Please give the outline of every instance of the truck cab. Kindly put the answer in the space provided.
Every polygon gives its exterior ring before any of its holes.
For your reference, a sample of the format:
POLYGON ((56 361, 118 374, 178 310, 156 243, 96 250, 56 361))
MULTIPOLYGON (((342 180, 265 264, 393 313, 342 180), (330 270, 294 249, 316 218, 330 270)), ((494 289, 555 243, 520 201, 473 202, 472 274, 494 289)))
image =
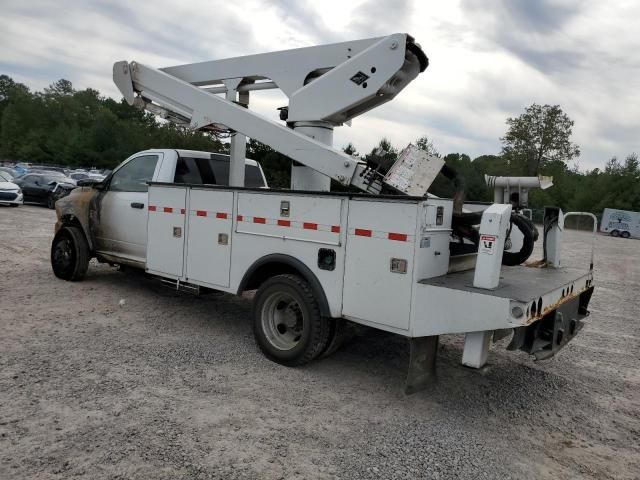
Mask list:
MULTIPOLYGON (((145 268, 146 258, 148 207, 148 182, 154 182, 201 185, 229 185, 229 156, 224 154, 189 150, 157 149, 138 152, 121 163, 104 181, 76 189, 67 197, 56 203, 58 218, 56 233, 64 223, 77 223, 83 230, 91 249, 100 260, 141 268, 145 268)), ((267 188, 267 182, 261 166, 255 160, 245 159, 245 186, 257 188, 267 188)))

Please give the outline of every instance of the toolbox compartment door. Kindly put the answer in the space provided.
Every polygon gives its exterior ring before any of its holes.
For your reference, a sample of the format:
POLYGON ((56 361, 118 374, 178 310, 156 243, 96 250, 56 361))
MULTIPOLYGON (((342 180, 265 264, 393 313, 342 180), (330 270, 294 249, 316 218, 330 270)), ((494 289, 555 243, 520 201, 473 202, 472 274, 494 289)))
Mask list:
POLYGON ((185 228, 186 188, 167 187, 152 185, 149 189, 149 195, 148 206, 149 212, 147 229, 148 233, 147 240, 147 257, 146 268, 148 272, 166 277, 177 279, 183 275, 183 259, 185 228))
POLYGON ((343 303, 343 315, 368 323, 372 323, 400 330, 409 330, 413 276, 417 217, 418 205, 409 203, 365 201, 351 200, 349 204, 343 303))
POLYGON ((229 283, 232 240, 233 192, 191 188, 189 198, 188 225, 188 234, 186 258, 186 281, 217 287, 228 287, 229 283))

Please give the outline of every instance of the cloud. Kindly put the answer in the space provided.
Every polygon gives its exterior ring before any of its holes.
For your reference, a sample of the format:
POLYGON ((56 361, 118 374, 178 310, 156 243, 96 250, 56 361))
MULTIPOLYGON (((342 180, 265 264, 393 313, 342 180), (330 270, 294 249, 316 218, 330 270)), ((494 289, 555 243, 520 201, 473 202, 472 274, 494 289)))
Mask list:
MULTIPOLYGON (((559 104, 575 122, 574 139, 582 148, 581 168, 601 167, 608 158, 639 151, 640 93, 636 85, 640 72, 640 40, 634 20, 640 16, 640 5, 630 1, 613 4, 591 0, 497 0, 489 4, 480 0, 462 0, 446 2, 356 0, 352 1, 272 0, 238 0, 234 2, 215 0, 132 2, 121 0, 66 0, 61 2, 4 0, 0 20, 0 71, 38 90, 60 78, 70 79, 77 88, 94 87, 106 95, 120 96, 111 79, 112 62, 127 59, 159 67, 403 32, 412 33, 430 58, 430 67, 391 102, 354 120, 353 127, 340 127, 334 132, 337 147, 352 141, 361 152, 369 151, 383 135, 400 147, 424 134, 433 139, 441 152, 465 152, 473 156, 499 152, 506 118, 520 114, 531 102, 559 104)), ((252 108, 276 121, 278 107, 287 103, 283 95, 272 92, 252 93, 252 108)))

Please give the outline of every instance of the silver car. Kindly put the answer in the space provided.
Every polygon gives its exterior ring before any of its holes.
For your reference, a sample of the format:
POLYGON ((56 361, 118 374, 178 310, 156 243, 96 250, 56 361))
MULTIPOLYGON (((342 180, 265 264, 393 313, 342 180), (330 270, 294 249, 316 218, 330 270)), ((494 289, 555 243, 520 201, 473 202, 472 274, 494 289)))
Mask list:
POLYGON ((8 173, 0 170, 0 204, 7 204, 13 206, 17 206, 23 203, 23 195, 19 186, 13 182, 13 177, 8 173))

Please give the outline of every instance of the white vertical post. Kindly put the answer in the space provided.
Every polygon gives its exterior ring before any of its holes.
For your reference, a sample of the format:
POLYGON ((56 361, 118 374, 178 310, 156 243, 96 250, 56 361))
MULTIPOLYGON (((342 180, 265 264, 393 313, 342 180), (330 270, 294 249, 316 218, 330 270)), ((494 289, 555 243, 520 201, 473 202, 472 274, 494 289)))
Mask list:
POLYGON ((492 331, 483 331, 466 333, 463 353, 462 364, 472 368, 480 368, 486 364, 489 350, 492 331))
MULTIPOLYGON (((318 172, 308 167, 300 165, 292 165, 291 174, 291 189, 296 190, 325 191, 330 191, 331 181, 329 177, 318 172)), ((301 133, 329 146, 333 146, 333 125, 323 122, 297 122, 294 127, 295 131, 301 133)))
POLYGON ((480 238, 473 283, 474 287, 486 289, 493 289, 498 286, 502 263, 502 259, 506 234, 509 226, 512 206, 503 204, 493 204, 483 212, 480 227, 480 238))
MULTIPOLYGON (((231 133, 230 148, 229 186, 243 187, 245 184, 245 168, 246 146, 246 137, 238 132, 231 133)), ((237 89, 242 79, 229 79, 222 81, 227 89, 226 96, 227 101, 236 101, 237 93, 237 89)), ((248 104, 248 92, 240 93, 240 103, 244 103, 248 104)))
MULTIPOLYGON (((564 229, 564 216, 562 210, 559 208, 551 208, 547 207, 545 210, 545 220, 550 217, 555 213, 557 214, 557 219, 550 225, 543 241, 545 245, 546 259, 549 265, 555 268, 560 268, 561 264, 562 233, 564 229)), ((545 228, 547 227, 545 222, 545 228)))

